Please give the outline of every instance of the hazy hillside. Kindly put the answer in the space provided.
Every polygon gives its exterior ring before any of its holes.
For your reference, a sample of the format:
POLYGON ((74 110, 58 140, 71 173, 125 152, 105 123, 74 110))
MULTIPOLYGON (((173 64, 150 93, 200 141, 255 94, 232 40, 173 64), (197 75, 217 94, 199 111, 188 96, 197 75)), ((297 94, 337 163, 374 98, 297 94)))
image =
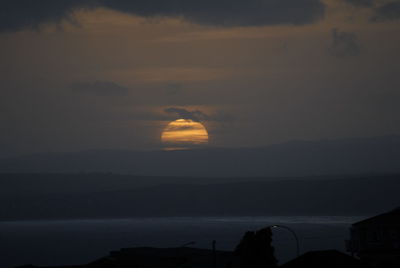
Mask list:
POLYGON ((58 153, 38 154, 27 156, 0 160, 0 172, 108 172, 152 176, 235 176, 302 176, 336 174, 395 173, 400 172, 400 136, 395 136, 358 139, 350 139, 327 141, 298 141, 261 148, 235 149, 212 149, 177 151, 149 151, 145 152, 104 150, 69 153, 58 153))
POLYGON ((35 196, 45 194, 73 194, 80 193, 112 191, 131 190, 155 186, 173 184, 197 185, 240 182, 251 180, 253 182, 264 182, 282 180, 323 180, 349 178, 358 178, 358 175, 350 176, 346 175, 326 176, 288 177, 193 177, 183 176, 179 177, 155 176, 146 176, 124 175, 109 173, 0 173, 0 196, 35 196))
MULTIPOLYGON (((99 191, 101 187, 92 189, 84 182, 80 191, 75 190, 81 185, 77 180, 73 181, 69 189, 53 189, 53 191, 32 191, 31 195, 20 194, 2 195, 0 199, 0 219, 77 218, 120 218, 144 216, 175 216, 212 215, 216 216, 229 215, 356 215, 374 214, 389 210, 400 205, 400 176, 391 176, 377 176, 360 178, 348 177, 337 179, 282 180, 204 184, 164 184, 148 187, 141 187, 135 186, 131 188, 125 183, 126 190, 99 191)), ((102 181, 103 187, 114 184, 113 178, 119 178, 111 175, 102 181)), ((44 182, 39 180, 33 180, 32 184, 44 182)))

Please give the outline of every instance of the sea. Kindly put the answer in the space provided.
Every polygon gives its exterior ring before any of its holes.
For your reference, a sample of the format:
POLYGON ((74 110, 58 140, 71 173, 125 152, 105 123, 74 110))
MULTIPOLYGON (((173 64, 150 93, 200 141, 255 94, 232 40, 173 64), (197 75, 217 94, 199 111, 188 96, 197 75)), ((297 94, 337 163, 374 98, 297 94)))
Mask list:
POLYGON ((152 218, 77 220, 48 220, 26 221, 0 221, 0 267, 7 268, 28 264, 39 266, 54 266, 84 264, 108 255, 110 251, 134 247, 179 247, 184 246, 211 249, 213 240, 215 240, 217 250, 234 250, 246 231, 254 231, 268 226, 279 225, 273 229, 273 245, 278 262, 282 264, 296 257, 298 245, 300 255, 309 251, 334 249, 345 252, 345 240, 349 238, 349 229, 352 223, 367 218, 362 216, 278 216, 274 217, 174 217, 152 218), (295 236, 299 239, 297 244, 295 236))

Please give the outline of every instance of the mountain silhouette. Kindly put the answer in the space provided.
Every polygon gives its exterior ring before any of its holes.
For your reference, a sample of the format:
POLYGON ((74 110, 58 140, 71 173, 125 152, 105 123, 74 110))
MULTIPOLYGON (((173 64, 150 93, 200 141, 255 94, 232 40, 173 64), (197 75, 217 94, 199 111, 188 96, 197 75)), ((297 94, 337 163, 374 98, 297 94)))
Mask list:
POLYGON ((221 177, 244 176, 298 176, 343 174, 400 173, 400 136, 387 136, 385 137, 316 141, 296 141, 259 148, 210 148, 193 150, 171 151, 134 151, 112 150, 96 150, 80 152, 60 153, 45 153, 4 159, 0 159, 0 172, 111 172, 116 173, 155 176, 205 176, 210 177, 217 176, 221 177))

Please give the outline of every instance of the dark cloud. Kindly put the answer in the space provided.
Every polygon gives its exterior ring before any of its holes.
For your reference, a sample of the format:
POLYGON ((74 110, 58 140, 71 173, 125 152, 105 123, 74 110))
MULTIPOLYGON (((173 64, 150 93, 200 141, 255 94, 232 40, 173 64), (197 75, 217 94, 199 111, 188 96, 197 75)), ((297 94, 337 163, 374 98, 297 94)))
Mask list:
POLYGON ((66 0, 42 0, 38 1, 26 0, 0 0, 0 31, 16 31, 28 28, 39 28, 42 24, 49 23, 59 23, 64 19, 73 21, 72 12, 78 9, 94 7, 94 1, 66 0))
POLYGON ((161 17, 180 17, 195 23, 212 25, 233 26, 267 25, 272 24, 306 24, 314 22, 322 17, 324 13, 324 6, 320 0, 249 0, 245 1, 241 0, 205 0, 201 1, 195 0, 170 0, 136 1, 122 0, 118 1, 110 0, 103 0, 102 4, 107 7, 116 10, 146 17, 154 16, 161 17))
POLYGON ((168 114, 174 114, 183 119, 190 119, 197 122, 202 121, 209 121, 226 122, 230 122, 234 120, 234 116, 219 111, 212 114, 207 114, 199 110, 194 110, 190 111, 183 108, 172 107, 164 109, 164 112, 168 114))
POLYGON ((72 90, 79 92, 92 94, 100 96, 122 96, 127 95, 128 91, 128 89, 127 88, 110 81, 97 81, 93 82, 83 82, 71 84, 70 86, 72 90))
POLYGON ((333 29, 332 30, 332 42, 330 48, 330 53, 335 56, 340 57, 350 57, 359 55, 361 50, 357 37, 355 33, 347 32, 343 32, 335 28, 333 29))
POLYGON ((371 21, 376 22, 386 21, 391 20, 395 20, 400 19, 400 1, 396 1, 394 2, 388 3, 378 7, 373 11, 375 11, 375 15, 371 18, 371 21))
POLYGON ((300 25, 312 23, 322 18, 324 14, 325 6, 320 0, 207 0, 200 1, 196 0, 142 0, 138 1, 118 0, 43 0, 39 1, 25 0, 0 0, 0 31, 15 31, 27 28, 35 28, 44 23, 58 23, 63 19, 72 19, 71 14, 76 9, 103 7, 135 15, 146 17, 178 17, 196 23, 208 25, 231 26, 244 26, 290 24, 300 25))
POLYGON ((373 5, 374 4, 374 0, 343 0, 346 2, 353 5, 361 7, 369 7, 373 5))
POLYGON ((163 111, 169 114, 175 114, 179 116, 180 118, 185 119, 190 119, 197 122, 204 120, 209 120, 209 116, 206 114, 198 110, 189 111, 189 110, 182 108, 178 108, 173 107, 169 108, 163 109, 165 110, 163 111))

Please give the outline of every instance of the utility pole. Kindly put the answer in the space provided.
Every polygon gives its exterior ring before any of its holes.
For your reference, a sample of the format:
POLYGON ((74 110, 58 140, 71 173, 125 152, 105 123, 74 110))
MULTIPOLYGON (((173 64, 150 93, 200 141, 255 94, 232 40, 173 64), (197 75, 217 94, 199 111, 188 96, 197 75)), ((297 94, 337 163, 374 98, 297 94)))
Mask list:
POLYGON ((217 267, 217 263, 216 248, 216 240, 213 240, 212 243, 213 259, 213 268, 216 268, 217 267))

